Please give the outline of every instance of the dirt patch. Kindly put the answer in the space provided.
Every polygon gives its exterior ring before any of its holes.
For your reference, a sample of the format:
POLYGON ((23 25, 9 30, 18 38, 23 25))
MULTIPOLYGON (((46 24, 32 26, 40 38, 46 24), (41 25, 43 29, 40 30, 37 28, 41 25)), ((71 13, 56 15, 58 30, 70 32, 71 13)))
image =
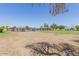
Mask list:
POLYGON ((79 45, 77 45, 72 41, 78 39, 75 37, 79 37, 79 36, 73 35, 55 35, 52 33, 36 32, 14 32, 13 34, 9 34, 8 32, 8 36, 4 36, 0 37, 0 55, 23 55, 21 56, 27 55, 31 55, 30 50, 24 47, 27 45, 29 45, 33 43, 44 42, 46 42, 50 44, 56 44, 63 43, 67 43, 77 46, 79 45))

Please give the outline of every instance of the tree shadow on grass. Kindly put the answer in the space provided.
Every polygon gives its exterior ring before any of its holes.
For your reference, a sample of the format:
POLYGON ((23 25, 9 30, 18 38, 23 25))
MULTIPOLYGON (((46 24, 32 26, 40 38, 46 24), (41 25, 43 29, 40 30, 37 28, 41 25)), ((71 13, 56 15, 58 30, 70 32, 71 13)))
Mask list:
POLYGON ((79 40, 72 40, 75 42, 79 43, 79 40))
POLYGON ((69 56, 75 56, 79 55, 79 48, 76 48, 76 47, 66 43, 63 43, 58 45, 54 44, 50 44, 46 42, 37 42, 39 43, 34 43, 30 45, 25 46, 25 48, 29 48, 32 49, 33 55, 35 55, 44 56, 42 55, 46 56, 44 55, 49 56, 53 55, 60 56, 64 56, 62 55, 69 56))

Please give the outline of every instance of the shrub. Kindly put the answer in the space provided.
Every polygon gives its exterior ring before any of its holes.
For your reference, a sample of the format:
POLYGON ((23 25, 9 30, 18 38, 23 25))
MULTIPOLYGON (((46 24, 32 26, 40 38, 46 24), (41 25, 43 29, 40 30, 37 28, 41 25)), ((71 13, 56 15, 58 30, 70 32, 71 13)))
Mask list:
POLYGON ((3 29, 0 28, 0 33, 3 33, 3 29))
POLYGON ((75 27, 78 32, 79 30, 79 25, 76 25, 75 27))
POLYGON ((61 30, 65 28, 65 26, 64 25, 60 25, 57 27, 61 30))

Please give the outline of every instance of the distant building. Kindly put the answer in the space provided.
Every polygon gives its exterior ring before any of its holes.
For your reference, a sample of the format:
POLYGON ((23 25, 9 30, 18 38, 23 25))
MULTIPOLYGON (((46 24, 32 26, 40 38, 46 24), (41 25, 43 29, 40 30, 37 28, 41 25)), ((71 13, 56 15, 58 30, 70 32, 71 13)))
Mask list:
POLYGON ((6 31, 15 31, 15 28, 17 27, 13 26, 0 26, 1 27, 6 31))

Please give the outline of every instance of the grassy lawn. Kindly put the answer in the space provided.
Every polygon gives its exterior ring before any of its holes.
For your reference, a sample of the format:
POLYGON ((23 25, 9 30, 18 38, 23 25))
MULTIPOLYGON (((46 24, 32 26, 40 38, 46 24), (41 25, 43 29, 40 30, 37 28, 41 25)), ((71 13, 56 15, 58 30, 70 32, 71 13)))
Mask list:
POLYGON ((12 34, 12 32, 2 32, 4 33, 0 33, 0 37, 5 36, 7 36, 12 34))
MULTIPOLYGON (((79 35, 79 31, 71 31, 59 30, 53 30, 55 31, 51 30, 53 31, 43 31, 46 32, 57 34, 70 34, 75 35, 79 35)), ((0 33, 0 37, 3 36, 7 36, 13 34, 13 32, 2 32, 4 33, 0 33)))
POLYGON ((56 30, 52 31, 47 31, 45 32, 50 32, 56 34, 68 34, 79 35, 79 31, 71 31, 59 30, 56 30))

